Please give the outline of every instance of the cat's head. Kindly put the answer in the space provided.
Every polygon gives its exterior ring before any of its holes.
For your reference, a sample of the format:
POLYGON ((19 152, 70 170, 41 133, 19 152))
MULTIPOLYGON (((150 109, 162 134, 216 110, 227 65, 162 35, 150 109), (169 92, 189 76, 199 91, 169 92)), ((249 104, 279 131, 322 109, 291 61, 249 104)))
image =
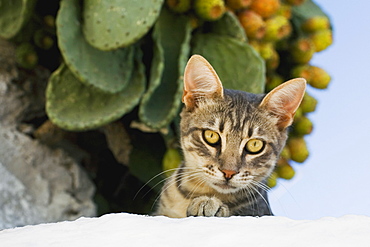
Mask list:
POLYGON ((198 176, 203 176, 203 183, 222 193, 232 193, 251 186, 266 179, 272 172, 287 138, 287 127, 291 125, 295 113, 303 97, 307 82, 301 78, 291 80, 279 86, 266 95, 261 95, 234 90, 223 89, 222 83, 211 65, 202 56, 194 55, 190 59, 186 67, 184 77, 184 88, 183 101, 185 106, 181 114, 181 141, 186 167, 194 170, 198 176))

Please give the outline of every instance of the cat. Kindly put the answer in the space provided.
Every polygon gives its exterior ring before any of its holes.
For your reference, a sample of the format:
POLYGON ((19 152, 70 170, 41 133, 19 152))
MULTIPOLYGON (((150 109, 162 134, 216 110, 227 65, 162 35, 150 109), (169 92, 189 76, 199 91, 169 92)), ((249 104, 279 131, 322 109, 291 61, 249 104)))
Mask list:
POLYGON ((199 55, 194 55, 189 59, 184 72, 184 87, 182 100, 184 105, 181 115, 180 129, 181 133, 180 141, 184 160, 182 164, 168 179, 162 189, 155 214, 176 218, 192 216, 214 216, 225 217, 237 215, 262 216, 272 214, 267 197, 267 187, 264 183, 273 170, 287 139, 287 129, 292 123, 295 112, 300 104, 306 89, 306 81, 302 78, 292 79, 280 85, 267 94, 254 94, 236 90, 223 89, 221 81, 213 68, 206 59, 199 55))

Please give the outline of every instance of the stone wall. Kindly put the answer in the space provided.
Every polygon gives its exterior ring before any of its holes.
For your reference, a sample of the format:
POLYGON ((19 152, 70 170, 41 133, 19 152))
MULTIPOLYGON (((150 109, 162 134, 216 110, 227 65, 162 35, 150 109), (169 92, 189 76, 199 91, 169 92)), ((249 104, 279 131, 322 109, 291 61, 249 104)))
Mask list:
POLYGON ((84 171, 75 160, 64 151, 58 148, 52 148, 41 143, 27 134, 29 127, 23 122, 44 114, 44 92, 49 72, 40 68, 26 74, 16 68, 14 56, 14 49, 10 43, 0 40, 0 229, 24 225, 75 219, 81 216, 95 216, 96 209, 92 199, 94 193, 94 186, 84 171))

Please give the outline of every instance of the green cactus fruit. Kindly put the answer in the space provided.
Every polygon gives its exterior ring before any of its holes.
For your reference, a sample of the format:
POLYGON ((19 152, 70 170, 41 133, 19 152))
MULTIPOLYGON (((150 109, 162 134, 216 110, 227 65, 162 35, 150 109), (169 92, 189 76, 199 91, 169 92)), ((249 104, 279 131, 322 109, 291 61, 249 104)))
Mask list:
POLYGON ((277 185, 277 181, 278 177, 277 173, 275 171, 273 172, 272 172, 270 176, 268 178, 266 182, 266 185, 270 188, 272 188, 276 186, 277 185))
POLYGON ((258 42, 256 46, 256 43, 253 43, 254 48, 257 50, 261 57, 265 60, 267 60, 271 59, 274 55, 275 48, 274 47, 274 43, 270 42, 258 42))
POLYGON ((242 9, 248 8, 247 7, 251 4, 253 0, 226 0, 225 2, 227 7, 235 11, 242 9))
POLYGON ((280 56, 278 52, 277 53, 276 48, 274 48, 273 51, 272 56, 266 60, 265 59, 266 65, 266 67, 268 71, 273 71, 277 69, 280 63, 280 56))
POLYGON ((309 62, 312 58, 315 52, 315 46, 311 40, 311 39, 302 37, 296 40, 290 47, 290 53, 295 63, 305 64, 309 62))
POLYGON ((191 0, 166 0, 166 3, 170 10, 175 12, 176 13, 184 13, 190 10, 191 6, 191 0))
POLYGON ((222 0, 206 0, 208 1, 200 0, 194 0, 193 7, 195 11, 196 14, 201 18, 207 21, 213 21, 217 20, 221 18, 225 12, 225 8, 224 1, 222 0))
POLYGON ((83 0, 84 7, 83 10, 83 32, 89 44, 98 49, 106 51, 128 46, 134 43, 146 34, 155 22, 160 12, 164 0, 148 0, 137 2, 132 2, 132 0, 112 0, 108 1, 94 0, 83 0))
POLYGON ((266 32, 263 38, 264 40, 269 41, 278 41, 289 36, 291 34, 292 28, 288 19, 285 17, 281 15, 277 15, 270 18, 265 21, 266 25, 266 32))
POLYGON ((276 14, 279 15, 284 16, 286 19, 290 20, 292 16, 292 6, 284 3, 281 3, 280 8, 278 9, 276 14))
POLYGON ((300 106, 299 109, 301 109, 304 114, 307 113, 314 112, 316 108, 317 104, 317 100, 312 96, 310 95, 306 92, 304 96, 300 106))
POLYGON ((277 166, 276 170, 277 176, 284 179, 289 180, 293 178, 295 174, 295 171, 292 166, 287 163, 285 165, 277 166))
POLYGON ((304 116, 304 114, 300 106, 296 111, 294 115, 294 118, 297 119, 300 117, 304 116))
POLYGON ((16 49, 16 54, 15 52, 16 59, 16 61, 20 67, 27 69, 31 69, 35 68, 38 63, 38 57, 37 53, 34 48, 30 43, 22 43, 16 49))
POLYGON ((56 21, 54 16, 50 15, 45 15, 47 16, 44 16, 43 20, 46 26, 50 28, 55 28, 56 26, 56 21))
POLYGON ((298 65, 292 68, 291 73, 292 78, 305 78, 308 82, 311 78, 311 73, 310 68, 311 66, 307 64, 302 64, 304 65, 298 65))
POLYGON ((252 4, 250 5, 250 9, 252 10, 264 18, 268 18, 274 15, 280 7, 280 0, 253 0, 252 4))
POLYGON ((294 135, 300 136, 307 135, 311 133, 313 129, 313 124, 311 120, 305 116, 301 116, 301 117, 295 119, 293 126, 293 131, 294 135))
POLYGON ((142 99, 139 110, 139 116, 141 121, 153 129, 159 129, 168 125, 178 113, 181 102, 182 88, 182 77, 187 60, 189 56, 191 27, 189 17, 185 16, 178 16, 163 8, 161 13, 154 27, 153 35, 154 47, 153 54, 154 52, 151 68, 151 74, 149 82, 149 87, 142 99))
POLYGON ((46 92, 46 111, 51 121, 60 127, 72 131, 83 131, 97 128, 119 118, 128 112, 132 110, 134 106, 138 103, 145 88, 145 67, 137 57, 136 65, 128 86, 122 92, 115 94, 105 93, 90 86, 87 86, 79 81, 69 69, 67 66, 63 65, 53 73, 49 80, 46 92))
POLYGON ((54 40, 49 33, 47 33, 44 29, 40 29, 35 32, 34 35, 33 40, 34 38, 34 43, 40 48, 46 50, 50 49, 54 44, 54 40))
POLYGON ((165 153, 162 161, 163 171, 169 171, 164 174, 168 177, 174 172, 175 169, 179 167, 182 161, 182 158, 178 149, 173 148, 169 148, 165 153))
POLYGON ((224 35, 232 37, 241 41, 246 42, 247 40, 246 34, 237 17, 233 12, 227 11, 223 16, 222 18, 218 20, 211 23, 210 28, 210 32, 215 33, 220 35, 224 35))
POLYGON ((248 38, 255 39, 260 39, 265 35, 266 29, 266 25, 264 21, 261 16, 254 12, 250 10, 243 10, 245 11, 241 11, 238 15, 238 18, 248 38))
POLYGON ((315 66, 310 66, 310 78, 307 82, 313 87, 319 89, 323 89, 327 88, 331 80, 331 76, 323 69, 319 67, 315 66))
POLYGON ((290 152, 288 147, 286 146, 285 145, 280 154, 280 156, 282 158, 279 159, 278 164, 279 166, 279 161, 282 160, 289 160, 290 158, 290 152))
POLYGON ((333 41, 332 32, 330 29, 324 29, 326 30, 321 30, 314 32, 311 36, 310 34, 310 38, 314 44, 316 53, 324 50, 331 45, 333 41))
POLYGON ((62 0, 58 14, 56 19, 58 44, 65 62, 78 79, 87 85, 91 85, 102 91, 109 93, 116 93, 122 91, 128 84, 133 68, 133 64, 134 48, 130 46, 119 50, 106 52, 91 47, 86 41, 81 30, 80 19, 80 11, 79 0, 62 0))
POLYGON ((249 44, 230 37, 211 33, 205 34, 198 34, 193 37, 193 47, 192 54, 199 54, 205 57, 216 70, 225 88, 234 89, 256 93, 264 93, 265 75, 265 65, 263 60, 257 52, 249 44), (225 61, 238 61, 238 63, 225 63, 225 61))
POLYGON ((278 86, 282 83, 284 82, 284 78, 281 76, 275 73, 267 76, 265 90, 267 92, 271 91, 273 89, 278 86))
POLYGON ((13 38, 22 28, 29 20, 33 11, 36 1, 37 0, 0 0, 0 37, 7 39, 13 38))
POLYGON ((304 21, 301 26, 302 30, 306 32, 311 33, 321 30, 326 30, 330 28, 330 23, 329 19, 325 16, 314 16, 304 21))
POLYGON ((287 145, 289 149, 290 153, 290 156, 291 160, 296 161, 294 162, 302 163, 308 158, 309 154, 306 143, 303 137, 292 137, 288 139, 287 145))

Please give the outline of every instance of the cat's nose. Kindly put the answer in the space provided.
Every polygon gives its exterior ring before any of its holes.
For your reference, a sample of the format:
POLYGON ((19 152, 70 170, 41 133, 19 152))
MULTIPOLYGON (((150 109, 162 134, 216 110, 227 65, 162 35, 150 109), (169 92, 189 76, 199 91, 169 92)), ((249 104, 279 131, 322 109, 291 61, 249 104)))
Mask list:
POLYGON ((224 175, 224 177, 228 180, 232 178, 237 172, 232 170, 221 170, 221 171, 224 175))

